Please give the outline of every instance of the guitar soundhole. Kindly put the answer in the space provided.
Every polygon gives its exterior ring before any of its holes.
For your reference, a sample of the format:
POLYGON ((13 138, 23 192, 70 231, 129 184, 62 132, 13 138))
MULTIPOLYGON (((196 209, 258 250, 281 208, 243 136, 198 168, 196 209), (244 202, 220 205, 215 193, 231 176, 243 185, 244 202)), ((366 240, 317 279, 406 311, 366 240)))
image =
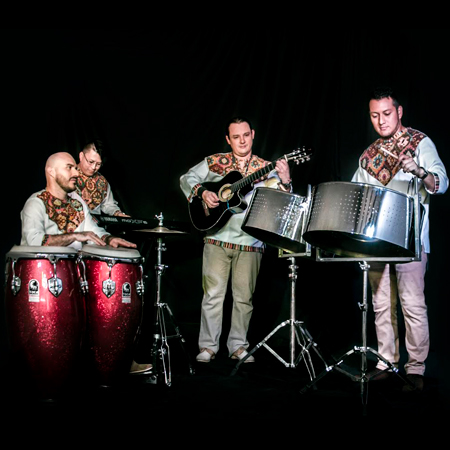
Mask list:
POLYGON ((219 192, 219 197, 221 201, 226 202, 224 201, 228 201, 232 198, 233 194, 232 190, 230 189, 230 185, 226 185, 221 188, 219 192))

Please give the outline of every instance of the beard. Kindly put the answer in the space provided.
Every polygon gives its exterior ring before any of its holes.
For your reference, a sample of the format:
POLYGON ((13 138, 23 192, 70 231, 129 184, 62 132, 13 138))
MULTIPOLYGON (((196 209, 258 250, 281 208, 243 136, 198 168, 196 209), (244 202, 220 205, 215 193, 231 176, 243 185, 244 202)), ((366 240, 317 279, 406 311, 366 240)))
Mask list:
POLYGON ((67 180, 62 177, 62 176, 58 174, 55 178, 56 183, 67 193, 70 193, 74 191, 76 187, 76 181, 71 181, 72 179, 67 180))

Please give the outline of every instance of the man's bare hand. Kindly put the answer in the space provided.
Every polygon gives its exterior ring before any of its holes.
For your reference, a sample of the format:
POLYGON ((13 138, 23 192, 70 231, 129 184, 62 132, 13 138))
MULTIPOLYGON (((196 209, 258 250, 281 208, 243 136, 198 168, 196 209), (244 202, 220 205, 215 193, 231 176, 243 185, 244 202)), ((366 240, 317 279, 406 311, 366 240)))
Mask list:
POLYGON ((214 192, 206 190, 202 193, 202 198, 209 208, 214 208, 218 206, 219 204, 219 198, 214 192))

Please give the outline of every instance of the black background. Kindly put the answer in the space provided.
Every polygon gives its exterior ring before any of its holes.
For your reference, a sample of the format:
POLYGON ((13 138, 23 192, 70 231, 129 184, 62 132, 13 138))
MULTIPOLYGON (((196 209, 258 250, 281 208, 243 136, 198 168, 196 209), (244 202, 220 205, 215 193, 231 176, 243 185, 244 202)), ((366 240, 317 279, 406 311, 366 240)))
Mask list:
MULTIPOLYGON (((235 113, 250 117, 256 133, 253 152, 270 161, 301 146, 313 149, 312 161, 291 168, 295 193, 305 195, 307 186, 329 181, 350 181, 362 150, 376 138, 368 116, 368 93, 377 84, 392 84, 404 106, 403 124, 421 130, 432 138, 446 167, 450 166, 448 151, 448 110, 449 100, 447 60, 449 33, 446 29, 384 29, 376 31, 330 29, 300 33, 292 31, 251 31, 240 33, 217 29, 213 31, 157 31, 121 29, 5 29, 1 31, 2 66, 3 220, 2 255, 20 241, 20 211, 29 195, 45 187, 44 164, 50 153, 68 151, 77 159, 82 144, 93 136, 103 139, 106 149, 102 173, 106 176, 122 209, 135 218, 151 218, 162 212, 165 219, 189 222, 186 200, 179 187, 179 177, 206 155, 225 150, 224 123, 235 113)), ((298 310, 314 337, 332 351, 360 341, 360 313, 357 306, 362 294, 362 275, 357 263, 322 263, 300 259, 297 292, 298 310)), ((431 369, 443 370, 449 336, 447 329, 448 295, 446 290, 449 204, 448 196, 435 196, 431 203, 431 227, 432 249, 426 281, 426 292, 430 318, 432 350, 431 369)), ((201 237, 193 233, 180 238, 168 238, 163 258, 168 267, 164 277, 163 295, 171 304, 178 321, 186 327, 198 328, 201 297, 201 237)), ((255 296, 255 310, 249 335, 254 343, 288 315, 288 262, 269 249, 264 261, 255 296)), ((149 296, 152 292, 154 251, 147 254, 149 296)), ((6 336, 2 325, 2 353, 6 352, 6 336)), ((369 335, 373 346, 373 324, 370 320, 369 335)))

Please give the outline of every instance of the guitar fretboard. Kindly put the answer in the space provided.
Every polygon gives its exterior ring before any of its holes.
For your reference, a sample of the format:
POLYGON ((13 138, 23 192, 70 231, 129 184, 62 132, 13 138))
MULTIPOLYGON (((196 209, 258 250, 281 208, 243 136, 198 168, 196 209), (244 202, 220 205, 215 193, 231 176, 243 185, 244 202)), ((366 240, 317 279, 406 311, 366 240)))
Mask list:
POLYGON ((231 185, 230 189, 233 193, 238 191, 248 184, 249 184, 257 180, 268 173, 273 170, 275 166, 275 162, 270 162, 270 163, 255 172, 240 180, 236 182, 231 185))

